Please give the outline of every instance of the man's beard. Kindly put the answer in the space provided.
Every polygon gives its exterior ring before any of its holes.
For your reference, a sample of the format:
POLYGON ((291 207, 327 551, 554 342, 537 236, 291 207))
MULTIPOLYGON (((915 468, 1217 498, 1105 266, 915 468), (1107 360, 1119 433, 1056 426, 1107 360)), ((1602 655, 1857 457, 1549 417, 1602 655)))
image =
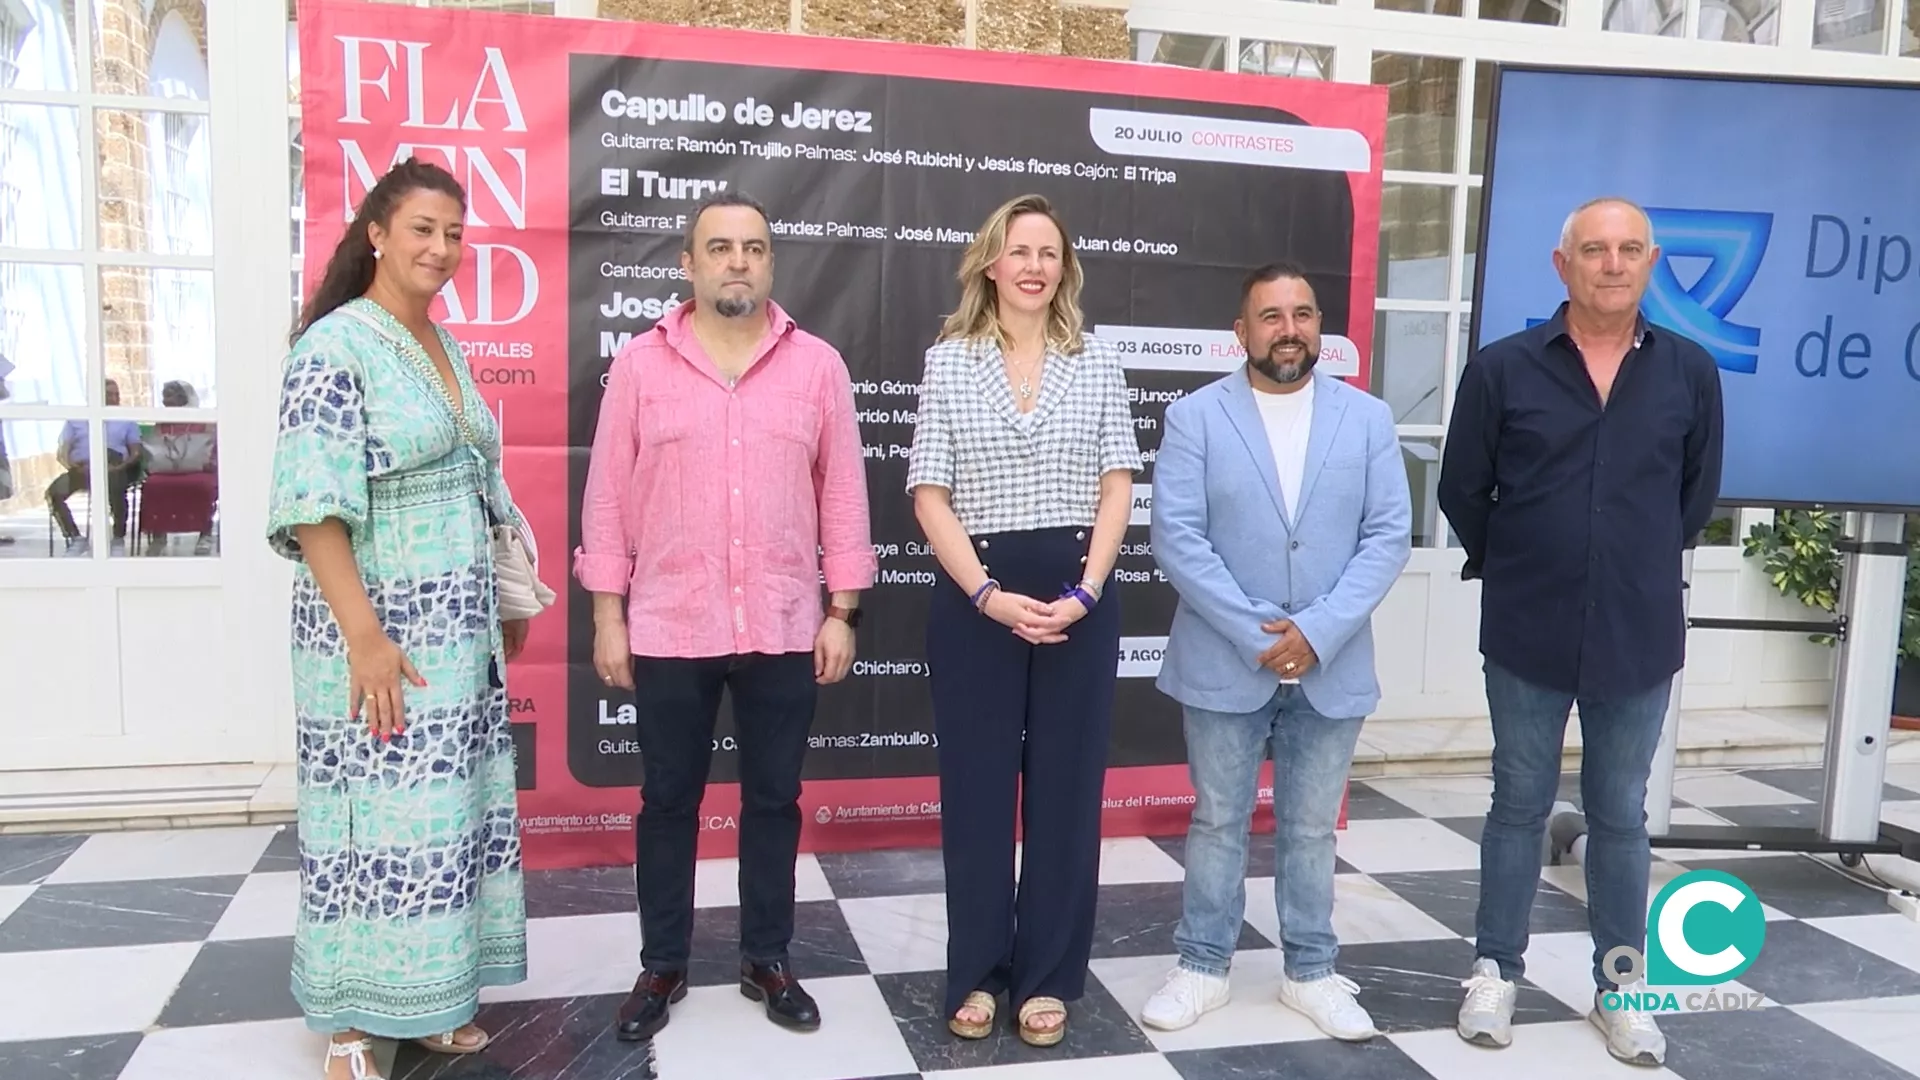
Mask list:
POLYGON ((716 314, 728 318, 742 317, 752 313, 757 307, 756 299, 750 297, 723 297, 715 301, 713 308, 716 314))
POLYGON ((1310 374, 1318 361, 1318 350, 1311 348, 1307 342, 1298 338, 1282 338, 1272 342, 1267 353, 1249 361, 1260 373, 1278 383, 1288 385, 1299 382, 1310 374), (1274 359, 1274 352, 1287 345, 1299 347, 1302 352, 1302 358, 1296 362, 1282 364, 1274 359))

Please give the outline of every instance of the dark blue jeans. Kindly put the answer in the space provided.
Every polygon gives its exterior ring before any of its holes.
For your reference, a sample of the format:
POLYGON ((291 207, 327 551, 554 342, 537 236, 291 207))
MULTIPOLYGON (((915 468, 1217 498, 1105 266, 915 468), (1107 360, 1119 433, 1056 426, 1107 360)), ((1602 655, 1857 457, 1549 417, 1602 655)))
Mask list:
MULTIPOLYGON (((1490 662, 1485 665, 1487 695, 1492 718, 1494 791, 1481 842, 1480 898, 1476 922, 1477 955, 1497 962, 1504 978, 1517 980, 1524 972, 1524 955, 1530 939, 1530 916, 1542 868, 1543 834, 1556 797, 1566 725, 1577 696, 1530 683, 1490 662)), ((1603 965, 1604 954, 1619 945, 1645 949, 1650 852, 1644 807, 1648 777, 1659 742, 1672 678, 1631 696, 1605 701, 1578 698, 1583 742, 1581 789, 1587 832, 1584 866, 1596 987, 1606 991, 1618 988, 1603 965)))

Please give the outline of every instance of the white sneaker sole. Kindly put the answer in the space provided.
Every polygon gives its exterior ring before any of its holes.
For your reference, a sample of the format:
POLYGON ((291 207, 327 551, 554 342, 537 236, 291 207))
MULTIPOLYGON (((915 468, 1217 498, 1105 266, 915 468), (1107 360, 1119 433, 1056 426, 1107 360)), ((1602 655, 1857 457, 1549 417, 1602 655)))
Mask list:
POLYGON ((1631 1055, 1620 1053, 1614 1046, 1611 1040, 1606 1038, 1606 1031, 1598 1011, 1588 1013, 1589 1022, 1599 1030, 1609 1053, 1614 1059, 1630 1065, 1642 1067, 1661 1067, 1664 1063, 1664 1051, 1643 1050, 1631 1055))
POLYGON ((1475 1045, 1498 1049, 1502 1049, 1511 1045, 1511 1032, 1509 1031, 1504 1037, 1491 1031, 1470 1030, 1464 1027, 1456 1026, 1456 1032, 1464 1040, 1475 1045))

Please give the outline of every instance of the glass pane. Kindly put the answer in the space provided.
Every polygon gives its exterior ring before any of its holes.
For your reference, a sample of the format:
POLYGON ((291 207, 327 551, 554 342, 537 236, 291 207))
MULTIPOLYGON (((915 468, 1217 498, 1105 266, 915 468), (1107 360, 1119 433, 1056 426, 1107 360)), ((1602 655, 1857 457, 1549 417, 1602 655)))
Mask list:
POLYGON ((1475 65, 1474 77, 1469 159, 1467 171, 1471 174, 1479 175, 1484 174, 1487 148, 1487 139, 1494 89, 1495 65, 1483 62, 1475 65))
POLYGON ((211 255, 211 172, 208 133, 209 117, 203 114, 101 110, 97 114, 99 141, 99 239, 102 250, 197 256, 211 255))
MULTIPOLYGON (((0 104, 0 246, 53 250, 75 250, 80 247, 83 216, 79 110, 67 107, 0 104)), ((5 0, 0 0, 0 10, 5 10, 5 0)))
POLYGON ((1779 0, 1702 0, 1698 32, 1699 39, 1774 46, 1778 41, 1779 0))
POLYGON ((1906 0, 1905 14, 1898 52, 1900 56, 1913 57, 1920 56, 1920 0, 1906 0))
POLYGON ((1447 298, 1453 188, 1437 186, 1390 183, 1382 185, 1382 201, 1377 296, 1398 299, 1443 300, 1447 298))
POLYGON ((1374 362, 1370 382, 1370 392, 1388 402, 1397 425, 1443 424, 1445 420, 1441 401, 1448 317, 1440 312, 1380 312, 1376 314, 1374 362))
POLYGON ((291 250, 296 262, 304 256, 304 151, 299 120, 290 120, 289 125, 289 161, 291 250))
POLYGON ((1484 20, 1514 22, 1540 25, 1559 26, 1564 24, 1564 5, 1562 0, 1480 0, 1479 16, 1484 20))
POLYGON ((1824 0, 1815 7, 1813 38, 1815 47, 1830 50, 1877 54, 1883 51, 1888 8, 1887 0, 1824 0))
POLYGON ((1415 547, 1438 547, 1451 545, 1452 536, 1438 507, 1437 488, 1440 471, 1440 440, 1432 437, 1403 437, 1400 441, 1407 472, 1412 504, 1412 541, 1415 547))
MULTIPOLYGON (((114 547, 113 553, 139 557, 208 557, 218 554, 218 462, 217 425, 207 422, 175 422, 158 415, 138 423, 142 458, 131 476, 127 519, 130 544, 114 547)), ((192 407, 197 404, 189 387, 177 382, 162 387, 163 407, 192 407)))
POLYGON ((1685 0, 1606 0, 1603 18, 1603 28, 1612 31, 1672 37, 1682 36, 1684 30, 1685 0))
POLYGON ((1223 37, 1136 30, 1131 32, 1133 45, 1133 57, 1135 61, 1220 71, 1227 71, 1227 39, 1223 37))
POLYGON ((0 89, 73 91, 82 89, 78 80, 72 0, 8 0, 0 3, 0 89))
POLYGON ((1372 83, 1390 88, 1384 168, 1391 170, 1450 172, 1454 169, 1461 60, 1388 54, 1375 54, 1372 65, 1372 83))
POLYGON ((1374 6, 1378 10, 1449 16, 1460 16, 1463 10, 1461 0, 1375 0, 1374 6))
POLYGON ((82 405, 86 403, 84 274, 82 267, 31 263, 0 263, 0 399, 16 405, 82 405))
POLYGON ((215 406, 213 276, 211 271, 136 268, 108 266, 100 270, 101 329, 109 405, 117 393, 120 404, 131 407, 153 407, 161 404, 162 385, 176 381, 186 384, 201 407, 215 406))
POLYGON ((1480 235, 1482 206, 1482 188, 1470 187, 1463 190, 1466 205, 1461 266, 1460 295, 1471 300, 1475 283, 1475 273, 1480 235))
POLYGON ((1700 541, 1700 546, 1735 546, 1738 542, 1736 535, 1739 510, 1735 507, 1716 506, 1713 514, 1703 532, 1700 541))
POLYGON ((94 82, 98 93, 208 101, 207 35, 207 0, 175 0, 160 6, 149 0, 92 0, 94 19, 94 82))
POLYGON ((1278 42, 1243 41, 1239 64, 1240 73, 1302 78, 1332 79, 1334 67, 1334 50, 1332 46, 1298 44, 1278 42))
MULTIPOLYGON (((0 422, 0 557, 79 557, 87 555, 95 538, 90 495, 93 434, 85 419, 0 422)), ((109 505, 109 523, 116 548, 127 532, 131 493, 143 456, 138 422, 115 420, 102 425, 107 451, 107 494, 115 501, 109 505)))

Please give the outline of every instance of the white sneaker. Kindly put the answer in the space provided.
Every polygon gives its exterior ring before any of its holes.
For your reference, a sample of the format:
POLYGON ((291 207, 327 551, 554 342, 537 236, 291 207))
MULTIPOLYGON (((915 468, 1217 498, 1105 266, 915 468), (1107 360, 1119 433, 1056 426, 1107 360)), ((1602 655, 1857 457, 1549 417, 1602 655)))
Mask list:
POLYGON ((1142 1021, 1150 1027, 1168 1031, 1183 1029, 1192 1025, 1204 1014, 1226 1005, 1229 999, 1229 983, 1227 978, 1193 971, 1183 967, 1176 967, 1169 975, 1163 985, 1147 1002, 1142 1013, 1142 1021))
POLYGON ((1502 978, 1497 964, 1491 959, 1482 958, 1475 961, 1470 976, 1461 983, 1468 991, 1458 1015, 1457 1033, 1467 1041, 1486 1046, 1503 1047, 1510 1045, 1512 1037, 1512 1019, 1517 992, 1516 984, 1502 978))
MULTIPOLYGON (((1657 1066, 1663 1064, 1666 1051, 1666 1041, 1652 1014, 1636 1010, 1605 1010, 1600 1007, 1601 994, 1596 992, 1594 1007, 1588 1019, 1604 1034, 1610 1054, 1620 1061, 1636 1065, 1657 1066)), ((1622 996, 1637 992, 1643 988, 1622 986, 1620 992, 1622 996)))
POLYGON ((1283 975, 1279 997, 1282 1003, 1306 1016, 1325 1034, 1336 1039, 1348 1041, 1365 1041, 1378 1034, 1370 1015, 1353 997, 1359 990, 1358 984, 1343 976, 1333 974, 1326 977, 1304 982, 1297 982, 1283 975))

